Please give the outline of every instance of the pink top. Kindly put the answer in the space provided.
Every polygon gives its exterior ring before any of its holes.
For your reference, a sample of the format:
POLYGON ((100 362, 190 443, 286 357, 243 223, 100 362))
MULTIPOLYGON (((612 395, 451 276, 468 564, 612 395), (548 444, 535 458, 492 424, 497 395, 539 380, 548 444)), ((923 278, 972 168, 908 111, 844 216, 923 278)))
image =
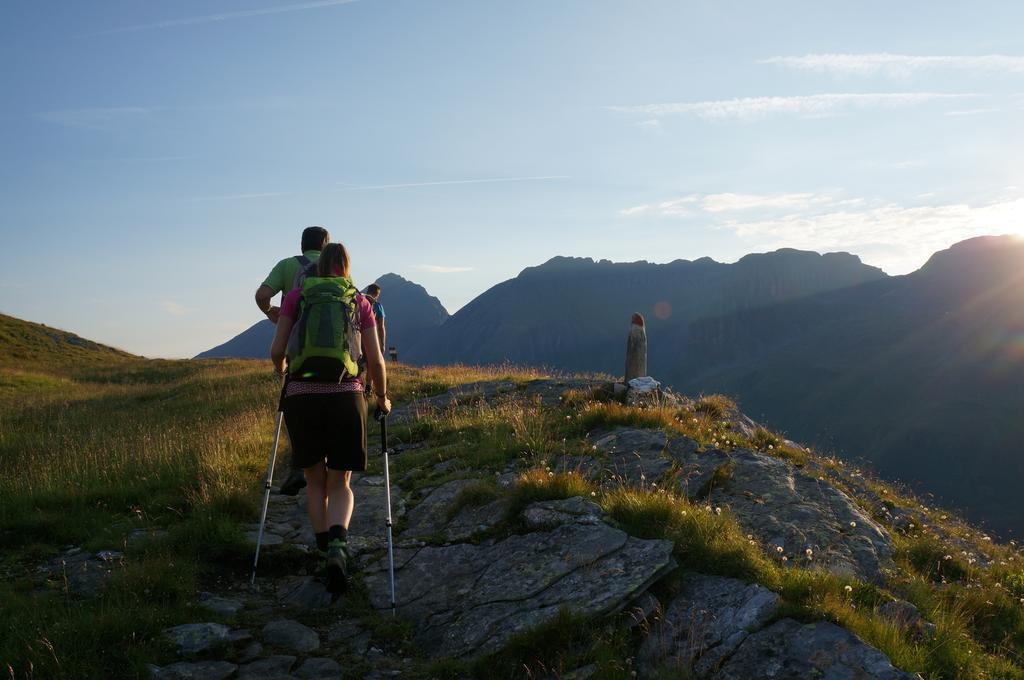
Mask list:
MULTIPOLYGON (((329 383, 306 381, 289 381, 286 390, 286 396, 291 396, 303 394, 324 394, 357 391, 361 392, 363 388, 362 380, 358 377, 349 377, 338 383, 329 383)), ((371 305, 365 296, 357 294, 357 319, 360 331, 364 332, 376 327, 376 319, 371 305)), ((298 315, 298 307, 302 290, 297 288, 292 290, 284 297, 280 309, 280 316, 289 318, 294 322, 298 315)))

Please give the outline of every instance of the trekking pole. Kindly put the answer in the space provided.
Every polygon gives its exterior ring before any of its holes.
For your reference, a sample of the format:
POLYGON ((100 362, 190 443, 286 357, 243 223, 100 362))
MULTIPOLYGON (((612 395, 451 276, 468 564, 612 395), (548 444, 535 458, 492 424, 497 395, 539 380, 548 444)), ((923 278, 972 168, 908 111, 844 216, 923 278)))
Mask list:
POLYGON ((264 494, 254 560, 252 570, 250 584, 254 586, 257 567, 266 518, 268 510, 269 500, 280 435, 283 421, 283 405, 287 380, 287 376, 283 379, 276 420, 273 442, 264 487, 264 494))
POLYGON ((394 570, 391 505, 390 486, 386 421, 388 416, 378 408, 374 417, 380 422, 381 432, 381 443, 384 461, 384 467, 386 498, 386 521, 389 567, 389 573, 392 615, 396 616, 396 596, 394 570))

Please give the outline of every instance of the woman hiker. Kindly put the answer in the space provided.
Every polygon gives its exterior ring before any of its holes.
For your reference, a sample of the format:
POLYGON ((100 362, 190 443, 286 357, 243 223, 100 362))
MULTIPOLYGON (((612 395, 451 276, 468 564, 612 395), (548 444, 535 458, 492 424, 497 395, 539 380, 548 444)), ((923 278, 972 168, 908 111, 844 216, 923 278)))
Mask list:
POLYGON ((376 408, 386 415, 392 407, 386 393, 386 371, 376 332, 376 322, 370 303, 349 280, 350 262, 346 249, 339 243, 326 244, 318 260, 317 277, 307 277, 300 288, 293 289, 283 300, 271 351, 272 364, 281 375, 288 371, 283 411, 296 465, 303 469, 307 483, 307 509, 320 554, 326 565, 329 591, 337 594, 347 589, 348 567, 347 529, 354 509, 354 496, 350 484, 351 472, 366 470, 366 406, 362 382, 356 363, 361 349, 375 390, 376 408))

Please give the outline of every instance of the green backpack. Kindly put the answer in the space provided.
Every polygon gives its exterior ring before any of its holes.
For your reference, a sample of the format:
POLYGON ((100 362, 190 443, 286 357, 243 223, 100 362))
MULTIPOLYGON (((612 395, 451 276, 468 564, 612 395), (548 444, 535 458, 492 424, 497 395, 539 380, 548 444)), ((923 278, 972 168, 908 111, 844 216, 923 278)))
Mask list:
POLYGON ((310 276, 303 281, 297 320, 291 331, 287 348, 288 370, 292 379, 322 382, 339 382, 345 378, 358 376, 357 362, 361 352, 361 341, 357 317, 357 288, 345 277, 316 277, 310 276))

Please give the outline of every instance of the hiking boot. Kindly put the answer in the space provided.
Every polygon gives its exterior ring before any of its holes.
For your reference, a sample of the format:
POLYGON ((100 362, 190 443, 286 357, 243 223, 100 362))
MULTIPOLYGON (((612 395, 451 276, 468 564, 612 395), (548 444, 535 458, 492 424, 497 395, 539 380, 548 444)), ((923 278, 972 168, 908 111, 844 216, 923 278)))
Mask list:
POLYGON ((328 582, 328 591, 334 594, 344 593, 348 586, 348 563, 349 559, 347 543, 338 539, 334 539, 329 543, 326 560, 326 567, 328 582))
POLYGON ((279 493, 288 496, 294 496, 298 494, 301 489, 305 487, 307 483, 301 469, 292 469, 288 477, 280 487, 279 493))
POLYGON ((320 577, 327 577, 327 565, 328 551, 317 551, 317 560, 314 575, 320 577))

